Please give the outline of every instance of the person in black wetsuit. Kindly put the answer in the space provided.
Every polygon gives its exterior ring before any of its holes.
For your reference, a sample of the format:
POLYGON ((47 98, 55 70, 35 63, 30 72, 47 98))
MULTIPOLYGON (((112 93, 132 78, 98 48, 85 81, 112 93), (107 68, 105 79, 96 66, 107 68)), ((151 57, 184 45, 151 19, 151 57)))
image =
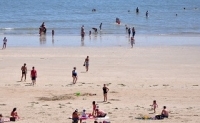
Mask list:
POLYGON ((106 86, 106 84, 103 85, 105 86, 101 89, 103 89, 104 101, 105 103, 107 100, 107 93, 109 90, 106 86))

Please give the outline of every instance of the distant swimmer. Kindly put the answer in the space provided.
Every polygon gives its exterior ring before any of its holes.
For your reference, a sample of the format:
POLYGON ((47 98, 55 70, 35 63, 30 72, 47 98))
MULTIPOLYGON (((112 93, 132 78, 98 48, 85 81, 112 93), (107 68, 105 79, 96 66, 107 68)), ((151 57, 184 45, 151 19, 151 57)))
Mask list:
POLYGON ((178 16, 177 13, 176 16, 178 16))
POLYGON ((92 9, 92 12, 96 12, 96 9, 92 9))
POLYGON ((119 24, 120 24, 120 19, 118 18, 116 18, 116 23, 119 24))
POLYGON ((139 13, 139 8, 137 6, 136 11, 136 13, 139 13))
POLYGON ((2 49, 6 49, 7 40, 5 36, 3 40, 3 45, 2 49))
POLYGON ((102 22, 99 27, 101 31, 102 26, 102 22))
POLYGON ((127 11, 130 12, 130 10, 127 11))
POLYGON ((148 11, 146 11, 146 17, 148 17, 148 11))

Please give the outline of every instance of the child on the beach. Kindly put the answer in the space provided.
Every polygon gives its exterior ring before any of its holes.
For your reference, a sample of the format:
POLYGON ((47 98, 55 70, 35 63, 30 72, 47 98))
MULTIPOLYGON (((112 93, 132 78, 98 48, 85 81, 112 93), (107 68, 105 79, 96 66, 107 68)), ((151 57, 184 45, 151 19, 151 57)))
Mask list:
POLYGON ((156 102, 156 100, 154 100, 152 105, 149 105, 153 107, 151 108, 155 111, 153 112, 156 113, 156 108, 158 108, 158 106, 156 102))

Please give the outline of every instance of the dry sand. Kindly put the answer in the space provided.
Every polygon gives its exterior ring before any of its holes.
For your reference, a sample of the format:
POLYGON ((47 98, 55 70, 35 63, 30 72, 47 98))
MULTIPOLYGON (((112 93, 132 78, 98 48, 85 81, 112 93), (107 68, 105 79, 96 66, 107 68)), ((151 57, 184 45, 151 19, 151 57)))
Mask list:
MULTIPOLYGON (((85 109, 90 113, 92 109, 92 101, 96 101, 100 108, 108 113, 111 123, 145 123, 149 122, 178 123, 199 123, 200 109, 200 56, 200 48, 193 46, 163 46, 161 47, 134 47, 133 49, 126 47, 111 47, 103 48, 91 47, 43 48, 9 48, 0 51, 0 111, 4 116, 8 116, 13 108, 17 106, 17 111, 21 118, 17 123, 71 123, 69 117, 75 109, 85 109), (164 104, 170 112, 169 118, 161 121, 147 120, 140 120, 136 119, 140 114, 154 116, 153 111, 149 110, 153 100, 157 100, 158 106, 157 113, 160 113, 164 104), (35 87, 30 86, 31 81, 30 76, 31 66, 35 66, 38 73, 37 84, 35 87), (21 75, 21 67, 26 62, 28 69, 27 82, 19 82, 21 75), (109 91, 107 103, 103 103, 102 89, 103 83, 108 84, 109 91), (74 66, 77 66, 78 78, 77 84, 73 85, 72 82, 71 71, 74 66), (86 73, 83 64, 86 55, 90 55, 90 65, 89 72, 86 73), (81 96, 74 96, 76 92, 80 92, 81 96), (98 94, 91 97, 86 93, 98 94)), ((92 120, 86 122, 92 123, 92 120)))

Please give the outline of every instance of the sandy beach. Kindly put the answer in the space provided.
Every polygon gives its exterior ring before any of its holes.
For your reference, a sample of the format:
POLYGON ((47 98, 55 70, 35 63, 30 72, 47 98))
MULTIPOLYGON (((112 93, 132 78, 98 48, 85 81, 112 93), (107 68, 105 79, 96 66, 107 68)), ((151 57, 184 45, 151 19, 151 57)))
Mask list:
MULTIPOLYGON (((145 123, 149 122, 176 123, 199 123, 200 109, 200 97, 199 93, 200 87, 200 50, 199 46, 159 46, 137 47, 131 48, 128 45, 123 47, 116 46, 110 47, 9 47, 5 50, 0 50, 0 71, 1 75, 0 80, 0 112, 5 116, 9 116, 12 109, 16 106, 20 119, 17 123, 71 123, 70 116, 75 109, 79 109, 79 112, 86 108, 86 112, 92 112, 92 101, 96 101, 100 108, 108 113, 111 123, 145 123), (143 115, 154 116, 150 106, 154 100, 157 100, 158 106, 156 114, 160 114, 163 106, 167 106, 167 109, 170 111, 169 118, 161 121, 134 119, 141 114, 143 115), (33 65, 38 73, 37 83, 35 87, 31 86, 30 71, 33 65), (21 76, 21 66, 26 62, 28 71, 26 82, 20 82, 21 76), (107 86, 110 90, 108 94, 108 102, 103 102, 103 94, 102 90, 103 84, 107 84, 107 86), (73 86, 71 74, 73 67, 77 67, 78 79, 77 83, 73 86), (86 73, 83 63, 87 55, 90 56, 90 64, 89 71, 86 73), (75 93, 81 93, 77 97, 75 93), (88 94, 97 94, 92 96, 88 94)), ((86 123, 92 123, 94 120, 87 120, 86 123)))

